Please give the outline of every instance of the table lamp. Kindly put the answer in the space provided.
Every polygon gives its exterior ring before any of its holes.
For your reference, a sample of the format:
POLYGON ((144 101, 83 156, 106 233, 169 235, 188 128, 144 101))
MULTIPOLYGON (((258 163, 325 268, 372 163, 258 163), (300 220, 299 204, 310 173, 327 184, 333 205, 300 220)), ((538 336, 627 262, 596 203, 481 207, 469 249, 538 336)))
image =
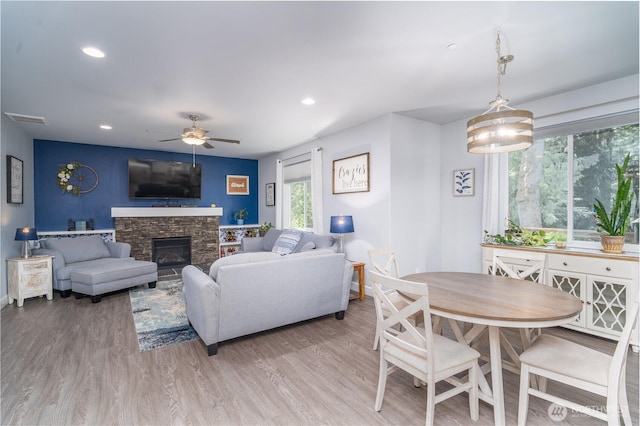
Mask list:
POLYGON ((38 239, 37 234, 36 228, 24 227, 26 228, 17 228, 15 239, 17 241, 23 241, 23 245, 21 255, 21 257, 25 258, 29 258, 31 256, 31 252, 30 248, 29 241, 36 240, 38 239))
POLYGON ((339 234, 339 238, 338 253, 344 253, 344 249, 343 240, 345 233, 350 233, 354 232, 354 228, 352 216, 338 215, 340 216, 331 216, 330 228, 330 232, 333 233, 339 234))

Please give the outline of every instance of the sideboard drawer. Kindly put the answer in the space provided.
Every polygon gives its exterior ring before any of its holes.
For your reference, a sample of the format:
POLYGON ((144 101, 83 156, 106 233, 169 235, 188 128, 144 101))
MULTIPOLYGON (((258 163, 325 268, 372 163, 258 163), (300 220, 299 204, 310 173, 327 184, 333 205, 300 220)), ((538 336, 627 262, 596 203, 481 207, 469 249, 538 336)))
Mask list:
POLYGON ((556 270, 574 272, 579 271, 583 273, 608 276, 622 278, 633 279, 638 267, 637 263, 628 261, 605 259, 601 259, 573 256, 547 256, 547 269, 552 269, 556 270))

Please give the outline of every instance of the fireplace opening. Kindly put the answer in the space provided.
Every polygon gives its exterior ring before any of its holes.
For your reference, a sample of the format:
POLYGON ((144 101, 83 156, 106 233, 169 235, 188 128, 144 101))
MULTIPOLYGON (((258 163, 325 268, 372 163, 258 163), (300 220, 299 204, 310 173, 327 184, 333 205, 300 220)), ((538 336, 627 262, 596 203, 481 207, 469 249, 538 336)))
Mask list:
POLYGON ((158 270, 167 269, 171 269, 179 267, 183 267, 191 264, 191 237, 186 236, 184 237, 154 238, 152 240, 152 261, 156 263, 158 267, 158 270))

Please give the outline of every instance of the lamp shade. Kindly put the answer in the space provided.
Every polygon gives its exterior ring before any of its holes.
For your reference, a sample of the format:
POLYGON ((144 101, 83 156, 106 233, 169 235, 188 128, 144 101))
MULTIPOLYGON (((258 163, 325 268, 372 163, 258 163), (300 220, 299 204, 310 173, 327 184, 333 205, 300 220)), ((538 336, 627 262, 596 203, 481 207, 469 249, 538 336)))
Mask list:
POLYGON ((15 239, 17 241, 25 241, 36 240, 38 239, 37 234, 36 228, 30 228, 27 227, 23 228, 17 228, 15 239))
POLYGON ((339 234, 350 233, 354 232, 354 228, 352 216, 345 216, 342 215, 338 216, 331 216, 330 228, 330 232, 339 234))

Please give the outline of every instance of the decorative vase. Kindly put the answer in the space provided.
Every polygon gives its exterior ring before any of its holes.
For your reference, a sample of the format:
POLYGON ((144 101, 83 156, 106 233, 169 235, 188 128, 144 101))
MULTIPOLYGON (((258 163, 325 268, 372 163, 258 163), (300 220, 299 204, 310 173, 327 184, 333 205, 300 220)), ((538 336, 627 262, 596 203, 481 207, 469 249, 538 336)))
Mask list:
POLYGON ((606 253, 623 253, 624 239, 626 238, 623 236, 619 236, 601 235, 601 244, 603 248, 602 251, 606 253))
POLYGON ((237 219, 237 225, 243 225, 244 223, 244 219, 237 219))

